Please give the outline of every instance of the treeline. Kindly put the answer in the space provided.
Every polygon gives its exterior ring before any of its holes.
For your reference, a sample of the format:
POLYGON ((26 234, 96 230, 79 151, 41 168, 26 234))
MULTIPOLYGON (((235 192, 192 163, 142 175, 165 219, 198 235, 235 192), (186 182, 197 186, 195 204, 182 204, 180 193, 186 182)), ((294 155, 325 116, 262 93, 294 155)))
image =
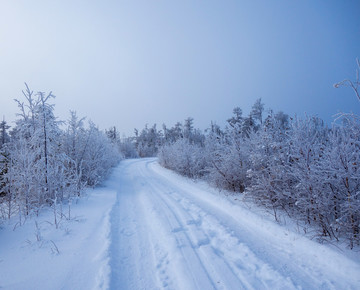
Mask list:
POLYGON ((156 130, 156 126, 147 127, 135 136, 134 143, 140 157, 158 155, 160 164, 185 176, 192 178, 202 178, 218 188, 243 194, 272 211, 277 220, 279 209, 301 223, 310 225, 317 231, 316 236, 320 239, 347 239, 351 248, 360 241, 360 119, 353 115, 344 115, 329 129, 320 118, 306 116, 305 118, 291 117, 282 112, 265 111, 263 104, 259 98, 253 106, 251 112, 245 117, 240 108, 235 108, 224 129, 213 123, 205 132, 195 129, 192 118, 187 118, 183 124, 178 123, 170 129, 164 125, 162 130, 156 130))
POLYGON ((57 227, 59 219, 70 215, 70 207, 73 200, 79 197, 86 186, 94 186, 103 180, 107 175, 112 167, 117 164, 121 157, 117 147, 106 134, 102 132, 91 122, 85 127, 85 118, 80 118, 72 111, 67 122, 58 121, 54 114, 54 106, 51 101, 55 98, 52 93, 46 94, 42 92, 34 93, 26 84, 26 89, 23 93, 23 100, 15 100, 19 108, 18 118, 12 130, 4 120, 0 124, 0 218, 10 218, 14 215, 18 215, 20 224, 24 222, 29 216, 38 215, 42 208, 51 206, 54 212, 54 222, 57 227))

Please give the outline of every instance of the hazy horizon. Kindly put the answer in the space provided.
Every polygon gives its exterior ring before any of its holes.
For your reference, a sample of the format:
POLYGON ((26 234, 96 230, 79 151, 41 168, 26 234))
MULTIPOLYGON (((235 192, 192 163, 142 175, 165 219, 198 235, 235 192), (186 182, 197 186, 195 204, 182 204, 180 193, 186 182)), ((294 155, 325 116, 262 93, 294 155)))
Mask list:
POLYGON ((337 112, 353 112, 360 115, 360 104, 350 88, 333 89, 333 84, 344 79, 355 79, 356 58, 360 56, 360 1, 209 1, 205 2, 183 1, 179 2, 155 1, 30 1, 0 1, 0 116, 12 123, 18 110, 14 98, 21 99, 25 81, 33 91, 54 92, 55 114, 62 120, 68 119, 70 110, 76 111, 80 117, 85 116, 104 130, 115 125, 121 133, 132 136, 134 128, 142 129, 146 123, 171 126, 189 117, 194 117, 195 126, 204 129, 213 121, 223 126, 232 113, 233 107, 241 107, 247 114, 255 100, 261 97, 266 107, 293 115, 315 114, 329 123, 337 112))

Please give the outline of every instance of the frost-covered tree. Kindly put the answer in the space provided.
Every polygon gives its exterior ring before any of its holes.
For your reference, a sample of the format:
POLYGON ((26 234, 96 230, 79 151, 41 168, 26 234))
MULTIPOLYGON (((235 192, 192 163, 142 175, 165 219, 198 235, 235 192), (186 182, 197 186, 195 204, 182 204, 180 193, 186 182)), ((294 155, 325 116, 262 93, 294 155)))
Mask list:
POLYGON ((5 120, 4 120, 0 122, 0 197, 6 195, 6 187, 8 182, 5 177, 6 174, 8 170, 9 162, 9 153, 6 144, 10 142, 10 137, 8 133, 8 129, 10 128, 5 120))
POLYGON ((293 207, 295 200, 291 192, 291 186, 293 183, 293 179, 289 173, 289 150, 287 132, 282 130, 283 125, 281 121, 271 112, 263 124, 256 132, 254 131, 250 134, 249 139, 250 163, 247 172, 249 179, 249 190, 256 201, 272 209, 276 219, 277 217, 277 211, 279 208, 287 210, 293 207))
POLYGON ((26 216, 33 212, 40 210, 40 205, 45 199, 44 192, 45 188, 39 182, 44 183, 44 171, 39 172, 38 164, 40 161, 43 166, 41 148, 44 143, 38 139, 36 135, 42 126, 37 118, 37 112, 40 105, 40 99, 35 97, 33 91, 32 92, 26 84, 26 90, 22 92, 25 98, 25 102, 16 101, 20 110, 19 118, 16 122, 16 126, 13 131, 13 141, 10 152, 11 163, 8 174, 11 178, 11 185, 14 190, 14 196, 19 207, 20 221, 22 216, 26 216), (36 176, 38 172, 41 176, 36 176))
POLYGON ((189 140, 184 138, 180 138, 175 143, 166 145, 161 147, 158 154, 159 159, 159 163, 166 168, 171 169, 187 177, 194 178, 202 176, 206 167, 206 161, 203 149, 198 145, 194 144, 190 144, 189 140))
POLYGON ((296 118, 291 122, 290 151, 289 156, 291 164, 291 173, 296 183, 292 190, 296 198, 296 205, 298 210, 305 221, 310 224, 313 223, 321 225, 324 234, 328 232, 325 220, 321 210, 325 192, 324 187, 324 168, 321 163, 324 148, 328 145, 328 128, 324 125, 323 121, 316 117, 307 117, 303 120, 296 118))
POLYGON ((157 127, 155 123, 150 129, 147 124, 146 124, 144 129, 139 134, 137 130, 134 132, 136 132, 135 137, 136 141, 135 142, 138 154, 141 157, 151 157, 156 156, 159 147, 161 146, 163 137, 162 136, 162 132, 157 130, 157 127))
POLYGON ((114 126, 108 130, 105 131, 105 132, 107 136, 111 141, 112 143, 116 144, 120 142, 120 136, 115 126, 114 126))
POLYGON ((174 127, 168 128, 164 125, 163 126, 163 139, 162 144, 170 144, 174 143, 178 140, 183 138, 187 140, 188 140, 188 142, 192 144, 196 144, 203 147, 204 145, 205 137, 201 130, 197 129, 195 129, 193 123, 194 123, 194 119, 190 117, 186 119, 185 119, 184 123, 177 122, 174 127))
POLYGON ((5 120, 4 120, 0 122, 0 148, 2 148, 2 146, 10 141, 10 137, 8 133, 8 130, 10 127, 5 120))
POLYGON ((170 129, 164 126, 164 144, 159 150, 159 161, 163 166, 193 178, 204 178, 217 187, 235 192, 245 192, 248 197, 272 210, 277 220, 280 212, 286 213, 303 225, 305 230, 309 225, 316 230, 316 236, 321 239, 347 237, 350 247, 360 242, 360 200, 360 160, 360 117, 348 114, 341 114, 342 123, 329 129, 319 117, 291 118, 285 113, 270 111, 264 119, 264 107, 259 98, 254 105, 250 114, 244 118, 240 108, 234 108, 232 117, 228 119, 228 126, 223 130, 213 123, 202 137, 204 141, 194 141, 197 130, 193 126, 192 119, 187 119, 183 125, 170 129))
POLYGON ((98 130, 94 124, 90 124, 89 129, 84 129, 83 119, 79 119, 73 111, 64 132, 60 127, 61 122, 55 118, 53 101, 54 97, 53 93, 46 94, 42 92, 35 93, 25 84, 26 88, 23 92, 24 101, 16 100, 20 110, 16 124, 11 132, 11 139, 4 133, 7 127, 3 122, 4 132, 0 128, 2 139, 10 141, 2 145, 0 163, 6 162, 6 171, 2 171, 1 182, 2 201, 6 204, 8 219, 15 212, 19 213, 20 224, 29 216, 39 213, 44 206, 51 206, 54 212, 54 224, 58 226, 58 219, 63 217, 63 205, 67 204, 70 208, 72 198, 79 196, 82 188, 86 185, 94 186, 106 177, 111 167, 118 162, 120 155, 117 148, 104 133, 98 130), (14 212, 14 205, 17 209, 14 212))
POLYGON ((260 123, 259 124, 258 126, 261 126, 263 122, 263 119, 264 105, 261 101, 261 97, 260 99, 257 99, 253 106, 250 114, 255 121, 256 122, 260 123))
POLYGON ((340 234, 347 236, 351 249, 355 242, 360 243, 360 184, 360 121, 355 117, 346 116, 347 120, 347 126, 335 126, 329 135, 330 146, 326 148, 322 161, 327 172, 326 177, 326 185, 325 190, 328 194, 326 199, 323 202, 324 215, 329 219, 329 225, 332 235, 336 236, 340 234))
POLYGON ((134 137, 122 137, 119 144, 119 149, 121 153, 124 158, 137 158, 139 157, 138 153, 136 149, 135 140, 134 142, 134 137))
POLYGON ((76 111, 70 111, 70 118, 66 123, 67 127, 62 136, 63 149, 65 153, 70 159, 71 161, 67 163, 67 171, 72 177, 76 185, 76 194, 79 196, 82 190, 86 185, 86 183, 83 179, 82 174, 83 168, 83 164, 86 150, 90 146, 89 141, 88 135, 84 127, 84 123, 85 117, 81 118, 78 117, 76 111))
POLYGON ((164 131, 163 144, 160 148, 158 154, 160 164, 167 168, 174 170, 183 175, 193 178, 203 176, 207 165, 204 149, 204 145, 205 135, 199 130, 194 128, 193 119, 189 117, 185 120, 183 125, 179 122, 175 124, 175 126, 169 129, 164 124, 163 127, 164 131))
POLYGON ((233 116, 227 120, 227 121, 232 128, 236 128, 234 127, 240 128, 243 121, 242 112, 241 108, 237 107, 233 109, 233 116))
POLYGON ((34 212, 38 214, 39 211, 44 204, 53 205, 62 201, 68 190, 72 190, 72 183, 69 179, 64 177, 69 159, 63 152, 61 146, 61 131, 59 127, 59 123, 53 113, 54 109, 54 105, 50 104, 50 100, 55 97, 50 93, 46 95, 43 92, 33 93, 26 84, 26 90, 22 92, 25 98, 25 102, 17 101, 19 107, 21 112, 16 123, 16 128, 14 135, 14 141, 11 147, 10 153, 11 159, 10 173, 15 193, 16 199, 20 201, 21 211, 25 216, 34 212))
POLYGON ((89 127, 86 133, 87 134, 85 146, 83 151, 84 153, 84 157, 82 157, 82 179, 87 185, 92 186, 98 185, 97 184, 109 175, 110 169, 118 163, 121 157, 120 156, 117 146, 111 142, 107 136, 102 132, 98 128, 93 122, 89 122, 89 127))
POLYGON ((211 133, 207 138, 206 142, 207 146, 206 152, 208 153, 208 177, 211 183, 220 188, 224 188, 229 190, 242 192, 245 190, 247 183, 247 178, 246 173, 248 166, 248 141, 244 135, 243 132, 244 119, 242 117, 242 112, 240 108, 235 108, 233 111, 233 117, 228 120, 230 128, 227 128, 223 136, 220 130, 211 131, 211 133))

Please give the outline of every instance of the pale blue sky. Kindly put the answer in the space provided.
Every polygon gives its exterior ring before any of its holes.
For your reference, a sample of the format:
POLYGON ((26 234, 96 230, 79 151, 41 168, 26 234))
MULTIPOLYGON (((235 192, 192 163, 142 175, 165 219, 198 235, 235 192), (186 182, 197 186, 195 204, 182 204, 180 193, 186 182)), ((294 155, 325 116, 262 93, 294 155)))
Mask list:
POLYGON ((195 125, 203 129, 213 120, 222 125, 231 116, 233 107, 240 106, 246 113, 257 98, 262 98, 267 107, 293 114, 316 114, 329 122, 334 114, 340 111, 360 113, 360 103, 349 88, 335 89, 331 86, 337 81, 355 77, 355 59, 360 56, 360 1, 341 0, 263 1, 134 1, 78 1, 0 0, 0 112, 7 120, 12 121, 17 110, 14 98, 20 98, 25 81, 35 91, 52 91, 56 96, 56 114, 62 119, 67 119, 69 109, 76 110, 80 116, 88 116, 103 129, 116 125, 120 131, 130 135, 134 127, 141 128, 147 123, 160 125, 164 122, 169 126, 190 116, 195 119, 195 125))

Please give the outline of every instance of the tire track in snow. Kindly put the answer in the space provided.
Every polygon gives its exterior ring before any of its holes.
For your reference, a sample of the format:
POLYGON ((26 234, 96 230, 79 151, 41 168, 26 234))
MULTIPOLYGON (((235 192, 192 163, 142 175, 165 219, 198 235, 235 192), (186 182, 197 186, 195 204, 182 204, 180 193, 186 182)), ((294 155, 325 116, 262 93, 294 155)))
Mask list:
MULTIPOLYGON (((303 289, 358 289, 358 287, 351 287, 348 285, 360 285, 358 277, 358 274, 347 274, 346 271, 338 271, 338 264, 329 266, 322 263, 318 265, 307 258, 317 259, 321 254, 321 252, 317 253, 315 249, 309 248, 311 254, 307 254, 303 257, 292 249, 284 248, 284 244, 278 245, 274 241, 274 235, 269 236, 269 241, 267 238, 268 233, 261 229, 249 228, 246 221, 240 219, 236 220, 237 215, 234 213, 233 208, 223 207, 219 207, 211 202, 198 197, 192 193, 194 186, 189 183, 185 184, 177 178, 175 182, 167 176, 163 176, 162 173, 167 170, 162 168, 154 161, 149 161, 146 165, 149 169, 163 178, 165 188, 172 185, 173 189, 172 193, 174 200, 179 201, 183 204, 184 209, 196 208, 195 212, 200 212, 213 222, 207 222, 209 229, 214 228, 213 224, 218 224, 218 229, 223 228, 229 234, 238 238, 241 243, 248 248, 255 258, 260 258, 263 262, 271 267, 270 272, 275 271, 296 288, 303 289), (342 277, 351 278, 349 283, 342 277), (326 271, 323 267, 327 267, 326 271)), ((358 265, 351 264, 357 268, 353 269, 347 266, 347 270, 352 273, 358 272, 358 265)), ((321 246, 316 243, 311 242, 304 238, 307 242, 312 243, 314 247, 321 246)), ((229 253, 237 253, 229 248, 229 253)), ((194 189, 198 193, 202 191, 197 188, 194 189)), ((236 263, 240 268, 242 263, 236 263)), ((254 268, 254 272, 260 269, 254 268)), ((288 241, 288 246, 292 243, 288 241)), ((170 176, 175 174, 169 173, 170 176)))
POLYGON ((119 175, 118 183, 112 185, 117 191, 117 200, 112 210, 110 218, 111 225, 110 248, 109 252, 111 272, 110 279, 110 289, 157 289, 156 283, 154 279, 154 270, 153 250, 149 245, 147 232, 141 214, 139 215, 143 210, 141 204, 138 200, 139 196, 136 192, 138 191, 138 180, 134 179, 131 169, 134 164, 126 164, 119 168, 119 175))
MULTIPOLYGON (((210 238, 203 232, 198 229, 198 222, 191 219, 184 223, 183 217, 177 213, 177 211, 170 207, 168 202, 164 198, 157 196, 158 201, 162 204, 161 208, 165 214, 165 218, 169 221, 175 218, 176 220, 176 227, 170 221, 170 230, 174 236, 183 235, 186 237, 186 244, 177 243, 180 249, 186 247, 188 251, 181 251, 184 258, 190 258, 187 264, 190 273, 197 272, 199 271, 198 263, 200 264, 202 269, 206 272, 206 276, 211 284, 211 289, 226 289, 243 288, 252 289, 251 285, 246 283, 238 278, 226 261, 222 259, 221 255, 210 247, 210 238), (194 263, 194 259, 190 256, 196 256, 197 263, 194 263), (189 251, 193 252, 193 254, 189 256, 189 251)), ((196 278, 197 289, 209 289, 210 286, 206 287, 203 285, 207 281, 196 275, 195 280, 196 278)))
MULTIPOLYGON (((249 247, 246 243, 241 241, 241 235, 237 235, 235 231, 223 224, 211 214, 203 210, 175 191, 168 195, 163 194, 166 198, 173 206, 173 208, 178 208, 180 213, 185 213, 184 217, 187 224, 192 224, 192 220, 196 223, 210 246, 212 251, 219 257, 232 273, 237 276, 246 289, 296 289, 290 278, 285 275, 285 277, 265 261, 258 257, 249 247), (189 218, 185 218, 187 215, 189 218)), ((213 254, 208 249, 205 254, 209 255, 213 254)), ((228 288, 233 290, 233 287, 228 288)))
POLYGON ((217 277, 217 283, 212 283, 217 289, 238 289, 294 289, 296 288, 287 277, 283 277, 267 264, 257 258, 248 247, 239 241, 239 239, 232 234, 229 229, 223 227, 218 221, 184 198, 176 193, 176 189, 173 186, 169 192, 170 186, 159 183, 155 178, 149 178, 149 183, 155 190, 156 198, 161 199, 162 203, 177 220, 177 222, 180 226, 174 230, 185 232, 189 239, 190 245, 197 254, 204 268, 214 276, 217 277), (192 207, 196 207, 197 210, 193 211, 192 207))
MULTIPOLYGON (((189 235, 180 221, 177 215, 175 215, 171 208, 160 196, 156 187, 149 180, 144 185, 143 204, 151 204, 152 209, 145 216, 152 222, 147 224, 154 234, 153 236, 153 246, 160 251, 164 253, 163 256, 168 257, 168 266, 163 265, 161 255, 158 263, 162 269, 158 275, 164 287, 169 286, 168 282, 161 278, 163 273, 167 271, 166 280, 169 280, 169 276, 181 283, 180 279, 186 279, 188 280, 182 289, 194 288, 199 289, 216 289, 216 285, 195 248, 193 243, 189 235), (176 277, 179 266, 183 269, 181 277, 176 277), (152 223, 157 220, 160 227, 156 228, 152 223), (182 265, 174 266, 177 261, 183 261, 182 265), (161 231, 163 237, 157 238, 161 231), (170 242, 173 242, 173 245, 169 247, 170 242)), ((174 285, 170 286, 173 287, 178 288, 174 285)))

